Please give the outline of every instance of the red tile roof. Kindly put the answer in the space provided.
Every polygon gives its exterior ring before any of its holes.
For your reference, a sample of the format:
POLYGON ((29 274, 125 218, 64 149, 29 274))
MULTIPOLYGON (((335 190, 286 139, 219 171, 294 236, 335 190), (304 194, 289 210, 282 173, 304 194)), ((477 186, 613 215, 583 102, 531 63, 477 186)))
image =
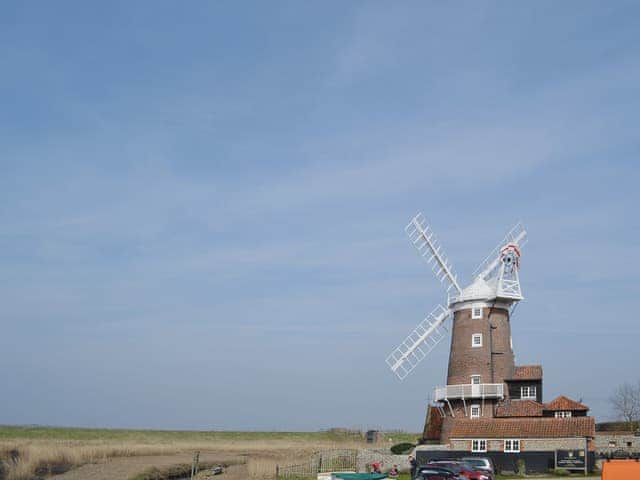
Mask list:
POLYGON ((581 437, 595 437, 595 422, 594 417, 585 416, 559 419, 546 417, 532 418, 457 419, 451 433, 450 438, 455 439, 480 438, 558 438, 581 437))
POLYGON ((531 400, 505 400, 497 404, 495 414, 496 417, 541 417, 543 414, 543 406, 541 403, 531 400))
POLYGON ((588 411, 589 407, 586 406, 581 403, 572 400, 565 396, 560 396, 548 403, 544 404, 545 410, 556 411, 588 411))
POLYGON ((540 380, 543 378, 542 365, 526 365, 524 366, 516 366, 512 375, 511 380, 540 380))

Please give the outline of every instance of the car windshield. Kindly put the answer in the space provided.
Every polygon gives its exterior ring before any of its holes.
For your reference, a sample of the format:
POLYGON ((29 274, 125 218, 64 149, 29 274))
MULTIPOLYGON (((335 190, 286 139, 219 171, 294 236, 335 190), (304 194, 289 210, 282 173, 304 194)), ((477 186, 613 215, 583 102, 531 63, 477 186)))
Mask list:
POLYGON ((472 466, 481 466, 479 467, 485 466, 485 462, 483 460, 473 459, 465 459, 464 462, 472 466))

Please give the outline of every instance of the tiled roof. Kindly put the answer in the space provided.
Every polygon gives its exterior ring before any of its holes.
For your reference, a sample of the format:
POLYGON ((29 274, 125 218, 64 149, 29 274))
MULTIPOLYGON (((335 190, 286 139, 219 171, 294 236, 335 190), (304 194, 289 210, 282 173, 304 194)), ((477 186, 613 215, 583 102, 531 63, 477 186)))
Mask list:
POLYGON ((546 417, 534 418, 505 418, 483 419, 457 419, 451 433, 450 438, 454 439, 477 438, 558 438, 581 437, 595 437, 595 422, 594 417, 585 416, 559 419, 546 417))
POLYGON ((541 403, 531 400, 505 400, 497 404, 495 414, 496 417, 541 417, 543 414, 543 406, 541 403))
POLYGON ((565 396, 560 396, 548 403, 544 404, 545 410, 556 411, 587 411, 590 409, 588 407, 565 396))
POLYGON ((439 413, 438 408, 433 406, 429 406, 428 418, 428 422, 424 431, 423 436, 425 440, 439 440, 441 435, 443 419, 441 414, 439 413))
POLYGON ((511 380, 540 380, 543 378, 542 365, 526 365, 524 366, 516 366, 512 375, 511 380))

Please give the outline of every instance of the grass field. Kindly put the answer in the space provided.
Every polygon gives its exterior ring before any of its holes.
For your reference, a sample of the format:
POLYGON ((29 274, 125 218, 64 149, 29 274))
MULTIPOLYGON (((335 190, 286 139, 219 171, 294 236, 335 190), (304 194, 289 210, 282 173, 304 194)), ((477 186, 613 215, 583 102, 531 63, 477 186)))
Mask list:
MULTIPOLYGON (((167 455, 197 451, 240 453, 251 456, 246 459, 248 475, 253 478, 264 478, 274 471, 276 464, 294 463, 315 450, 331 448, 362 448, 367 445, 361 434, 347 431, 303 432, 180 431, 70 428, 30 426, 0 426, 0 480, 25 480, 63 472, 83 464, 101 462, 114 457, 128 457, 148 455, 167 455)), ((401 432, 382 434, 381 445, 407 441, 412 442, 420 435, 401 432)))
MULTIPOLYGON (((362 435, 358 433, 329 431, 307 432, 270 432, 248 431, 183 431, 161 430, 107 429, 29 426, 0 426, 0 440, 36 440, 102 441, 108 440, 119 441, 128 441, 154 443, 173 442, 220 442, 225 443, 238 441, 243 442, 256 442, 260 441, 330 443, 365 443, 362 435)), ((391 440, 395 443, 415 441, 421 434, 416 433, 398 432, 382 433, 382 442, 391 440)))

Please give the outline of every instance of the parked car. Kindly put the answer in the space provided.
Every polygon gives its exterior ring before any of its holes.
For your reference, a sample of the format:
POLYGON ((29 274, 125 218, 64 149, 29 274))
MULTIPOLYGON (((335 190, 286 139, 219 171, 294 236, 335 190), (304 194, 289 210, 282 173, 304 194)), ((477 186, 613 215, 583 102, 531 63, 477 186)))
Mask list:
POLYGON ((423 467, 419 468, 417 473, 413 480, 466 480, 465 477, 460 476, 456 474, 451 470, 443 467, 423 467))
POLYGON ((472 466, 476 470, 484 471, 491 474, 491 480, 492 480, 495 475, 495 468, 493 463, 491 459, 486 457, 464 457, 460 460, 472 466))
POLYGON ((475 469, 470 465, 460 461, 446 460, 448 461, 437 461, 429 463, 424 467, 443 467, 468 480, 491 480, 491 476, 486 472, 475 469))

